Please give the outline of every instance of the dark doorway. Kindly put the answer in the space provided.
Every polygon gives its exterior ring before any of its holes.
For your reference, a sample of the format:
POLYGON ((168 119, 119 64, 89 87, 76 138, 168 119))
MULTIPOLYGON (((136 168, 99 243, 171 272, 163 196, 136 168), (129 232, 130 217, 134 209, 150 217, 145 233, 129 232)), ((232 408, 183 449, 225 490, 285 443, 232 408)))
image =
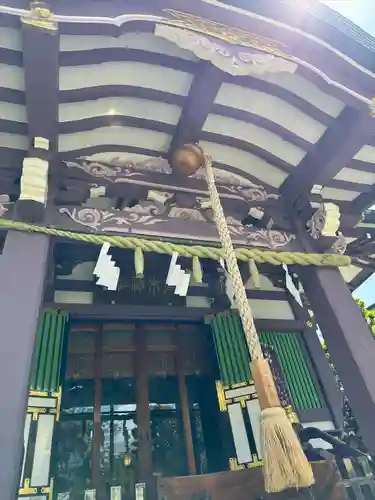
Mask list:
POLYGON ((57 493, 69 491, 73 500, 83 500, 85 490, 96 489, 96 498, 109 498, 110 486, 121 486, 123 500, 134 500, 135 483, 145 482, 149 491, 148 498, 154 497, 152 492, 156 476, 176 476, 205 473, 217 468, 208 458, 214 455, 216 463, 220 446, 218 436, 215 442, 203 429, 218 429, 213 420, 219 419, 219 411, 216 403, 207 406, 205 395, 209 390, 211 400, 215 389, 215 380, 212 347, 203 325, 196 324, 148 323, 118 323, 104 322, 87 324, 76 322, 70 328, 60 424, 58 430, 55 449, 55 485, 57 493), (212 454, 212 445, 218 447, 212 454))

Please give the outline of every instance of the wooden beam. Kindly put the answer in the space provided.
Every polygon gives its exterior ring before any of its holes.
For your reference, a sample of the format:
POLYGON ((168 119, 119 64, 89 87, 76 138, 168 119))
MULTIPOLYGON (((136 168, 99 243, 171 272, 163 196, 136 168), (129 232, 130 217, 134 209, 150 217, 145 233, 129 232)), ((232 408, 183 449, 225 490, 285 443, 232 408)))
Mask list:
MULTIPOLYGON (((192 198, 209 198, 206 180, 201 178, 182 178, 170 173, 160 173, 146 170, 141 162, 133 165, 119 166, 98 162, 92 162, 79 159, 75 159, 66 162, 57 160, 53 167, 50 188, 54 193, 55 204, 73 203, 78 204, 86 201, 89 195, 89 184, 95 184, 99 186, 105 186, 106 196, 113 198, 118 197, 124 199, 145 199, 149 190, 165 191, 178 195, 188 196, 192 198)), ((279 201, 277 191, 264 188, 260 185, 235 185, 217 176, 217 186, 225 211, 236 205, 241 213, 244 209, 247 214, 250 206, 258 206, 277 207, 278 211, 282 211, 282 205, 279 201)), ((167 161, 155 158, 149 162, 155 161, 155 170, 157 166, 168 171, 169 167, 167 161)))
POLYGON ((333 124, 325 132, 316 144, 314 150, 306 155, 295 170, 284 182, 280 189, 284 197, 289 204, 292 204, 304 194, 310 193, 313 185, 318 184, 323 186, 330 182, 338 173, 343 168, 348 165, 360 148, 365 144, 367 139, 371 136, 374 130, 374 120, 370 115, 353 108, 345 107, 333 124))
MULTIPOLYGON (((196 307, 149 306, 146 308, 140 305, 128 305, 130 306, 108 304, 104 305, 96 304, 94 308, 92 304, 49 303, 45 302, 43 307, 48 308, 59 309, 69 312, 72 319, 88 320, 89 321, 101 319, 107 320, 126 320, 161 321, 198 322, 203 322, 205 315, 215 313, 211 308, 196 307)), ((287 332, 296 331, 302 331, 305 326, 303 321, 299 320, 269 319, 255 319, 256 328, 260 331, 287 332)))
MULTIPOLYGON (((52 207, 48 209, 45 222, 47 226, 64 229, 89 233, 127 235, 149 236, 154 235, 160 238, 175 238, 181 240, 199 240, 202 245, 204 241, 218 246, 219 240, 216 225, 211 221, 205 220, 201 212, 197 210, 190 211, 182 209, 180 214, 172 214, 169 210, 157 212, 158 207, 151 204, 148 208, 130 208, 122 211, 84 207, 61 207, 56 209, 52 207)), ((238 246, 260 247, 283 251, 294 251, 301 250, 300 243, 290 231, 275 229, 266 230, 247 227, 238 222, 229 221, 228 225, 234 244, 238 246)), ((11 215, 10 209, 7 214, 11 215)))
POLYGON ((28 157, 24 160, 21 181, 20 197, 17 206, 17 212, 22 219, 38 221, 43 219, 45 205, 47 200, 49 163, 57 149, 58 127, 59 54, 59 42, 58 25, 50 19, 51 14, 47 4, 40 7, 43 11, 44 19, 40 18, 41 12, 36 2, 30 2, 31 16, 24 18, 22 22, 22 42, 25 88, 25 93, 29 146, 28 157))
POLYGON ((209 62, 202 61, 191 86, 186 103, 181 114, 176 133, 171 142, 169 153, 170 157, 177 149, 185 144, 199 142, 200 134, 207 117, 211 110, 225 74, 220 70, 209 62))
POLYGON ((353 209, 359 212, 363 212, 375 204, 375 183, 368 192, 364 193, 363 193, 358 196, 353 200, 352 205, 353 209))

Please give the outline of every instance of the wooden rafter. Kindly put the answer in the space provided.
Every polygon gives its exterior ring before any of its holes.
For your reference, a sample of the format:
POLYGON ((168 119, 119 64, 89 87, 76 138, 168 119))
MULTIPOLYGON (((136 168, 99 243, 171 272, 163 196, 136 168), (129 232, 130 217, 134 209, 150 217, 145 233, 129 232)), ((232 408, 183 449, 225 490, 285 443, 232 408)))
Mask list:
POLYGON ((197 142, 207 117, 214 105, 214 102, 224 77, 224 73, 209 62, 202 61, 199 66, 195 77, 192 84, 175 133, 170 145, 169 156, 181 146, 185 144, 197 142))
POLYGON ((375 183, 368 192, 360 194, 353 202, 353 207, 356 211, 361 212, 363 212, 375 204, 375 183))
POLYGON ((31 148, 34 137, 44 137, 50 141, 50 150, 54 153, 57 149, 58 125, 58 99, 59 49, 59 38, 57 30, 50 30, 23 23, 22 28, 23 57, 25 85, 25 92, 28 126, 28 135, 31 148))
MULTIPOLYGON (((47 167, 57 150, 58 134, 58 101, 59 79, 59 42, 58 25, 48 19, 48 7, 43 5, 44 13, 46 17, 42 22, 38 17, 39 13, 32 1, 30 5, 32 18, 26 18, 22 23, 22 43, 26 109, 27 114, 28 158, 34 158, 33 162, 37 165, 37 161, 46 162, 47 167)), ((18 201, 18 213, 20 217, 37 220, 43 217, 44 204, 33 200, 27 197, 18 201)), ((25 177, 25 185, 32 179, 25 177)), ((22 174, 25 176, 25 161, 22 174)), ((22 180, 21 183, 21 195, 22 199, 22 180)))
POLYGON ((280 189, 288 203, 292 204, 304 194, 309 193, 315 184, 325 186, 336 176, 341 169, 347 166, 358 151, 372 134, 374 129, 374 122, 372 117, 368 114, 346 106, 340 114, 331 127, 329 127, 317 143, 314 149, 306 155, 297 168, 295 172, 286 179, 280 189))

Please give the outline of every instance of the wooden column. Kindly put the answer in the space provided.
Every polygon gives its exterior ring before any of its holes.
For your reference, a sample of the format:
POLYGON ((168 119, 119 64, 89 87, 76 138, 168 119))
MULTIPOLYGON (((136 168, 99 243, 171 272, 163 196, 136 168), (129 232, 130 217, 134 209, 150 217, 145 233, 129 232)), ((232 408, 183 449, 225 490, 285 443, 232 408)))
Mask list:
POLYGON ((49 245, 49 239, 46 235, 22 233, 8 230, 3 252, 0 258, 0 316, 1 320, 0 377, 2 386, 0 420, 0 488, 2 500, 14 500, 19 487, 20 476, 22 464, 23 437, 27 402, 30 369, 38 318, 42 300, 49 245))
POLYGON ((297 270, 322 332, 334 364, 358 423, 365 443, 371 453, 375 453, 375 436, 373 423, 375 416, 375 342, 358 306, 354 301, 347 285, 338 269, 310 267, 297 270))
POLYGON ((185 349, 184 350, 183 333, 176 331, 177 363, 177 372, 179 392, 182 414, 183 425, 185 440, 185 445, 187 457, 188 469, 190 475, 194 475, 197 473, 194 452, 191 427, 188 396, 183 362, 185 349))
POLYGON ((19 495, 19 499, 30 496, 33 491, 33 496, 46 500, 44 495, 50 494, 53 483, 53 469, 51 465, 51 460, 55 427, 55 423, 59 420, 61 399, 60 375, 66 324, 69 316, 63 311, 45 311, 40 313, 36 336, 31 370, 29 380, 29 397, 24 432, 24 450, 19 495))
POLYGON ((151 438, 150 433, 149 389, 148 380, 148 361, 147 338, 147 333, 140 324, 136 324, 135 341, 136 350, 135 359, 136 390, 137 408, 137 420, 139 441, 137 482, 147 482, 151 478, 152 472, 151 438))
POLYGON ((100 470, 100 458, 101 436, 101 410, 102 388, 102 382, 101 378, 102 368, 102 349, 103 325, 101 322, 95 334, 95 339, 94 346, 95 344, 94 359, 94 429, 92 455, 92 478, 93 488, 99 490, 100 470))

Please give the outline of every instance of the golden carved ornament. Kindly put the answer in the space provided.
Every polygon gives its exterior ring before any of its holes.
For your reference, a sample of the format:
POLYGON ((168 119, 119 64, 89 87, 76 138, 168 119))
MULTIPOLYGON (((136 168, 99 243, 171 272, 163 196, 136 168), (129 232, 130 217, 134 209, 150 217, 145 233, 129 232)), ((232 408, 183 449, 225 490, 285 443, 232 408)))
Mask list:
POLYGON ((167 13, 174 19, 162 22, 168 24, 211 36, 222 40, 231 44, 246 47, 265 52, 288 59, 293 59, 283 50, 284 44, 275 40, 253 33, 248 32, 239 28, 232 27, 227 25, 186 13, 171 9, 166 9, 163 11, 167 13))
POLYGON ((30 480, 29 478, 25 478, 23 486, 19 489, 19 494, 20 496, 27 495, 35 495, 37 492, 37 488, 31 488, 30 485, 30 480))
POLYGON ((52 13, 48 5, 44 2, 39 1, 31 2, 30 14, 26 15, 21 18, 22 23, 26 24, 49 31, 53 32, 57 31, 57 23, 52 17, 52 13))

